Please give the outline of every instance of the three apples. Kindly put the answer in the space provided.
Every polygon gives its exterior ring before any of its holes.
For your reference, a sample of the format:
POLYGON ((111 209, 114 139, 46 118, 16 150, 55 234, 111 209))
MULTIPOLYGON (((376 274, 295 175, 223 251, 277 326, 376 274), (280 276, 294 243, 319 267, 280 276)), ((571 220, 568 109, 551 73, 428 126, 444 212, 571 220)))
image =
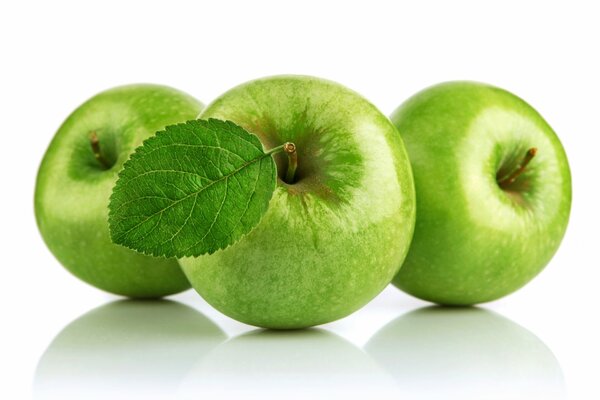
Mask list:
POLYGON ((497 299, 520 288, 544 268, 556 251, 565 232, 570 211, 571 183, 567 157, 554 131, 532 107, 509 92, 487 85, 469 82, 452 82, 431 87, 407 100, 388 118, 358 93, 336 83, 308 76, 278 76, 251 81, 230 90, 203 109, 202 103, 179 91, 158 85, 133 85, 112 89, 93 97, 68 117, 49 146, 37 176, 35 210, 40 233, 57 259, 77 277, 103 290, 130 297, 161 297, 187 289, 191 284, 206 301, 226 315, 252 325, 280 329, 309 327, 342 318, 366 304, 391 282, 414 296, 440 304, 469 305, 497 299), (286 178, 290 163, 283 153, 274 155, 279 177, 268 209, 256 227, 234 244, 213 254, 179 260, 147 256, 111 243, 107 218, 109 197, 125 161, 137 146, 165 126, 196 118, 230 120, 257 136, 266 149, 293 141, 298 154, 293 182, 286 178))

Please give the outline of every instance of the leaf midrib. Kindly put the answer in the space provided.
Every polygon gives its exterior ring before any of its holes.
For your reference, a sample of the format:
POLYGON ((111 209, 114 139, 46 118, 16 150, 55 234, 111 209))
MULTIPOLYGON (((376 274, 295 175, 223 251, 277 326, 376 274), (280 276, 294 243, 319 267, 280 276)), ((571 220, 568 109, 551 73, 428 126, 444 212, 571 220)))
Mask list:
MULTIPOLYGON (((211 187, 215 184, 224 180, 228 179, 236 174, 243 169, 256 162, 270 155, 271 154, 260 154, 258 157, 246 162, 230 173, 222 176, 208 184, 207 186, 203 187, 199 190, 189 194, 182 198, 175 201, 168 206, 152 214, 123 233, 115 238, 115 241, 119 241, 135 229, 157 215, 162 213, 193 196, 198 195, 211 187)), ((171 170, 160 170, 163 172, 173 172, 177 173, 184 172, 206 179, 206 178, 196 173, 183 171, 171 170)), ((139 175, 132 178, 130 181, 138 177, 139 175)), ((144 173, 149 173, 154 171, 148 171, 144 173)))

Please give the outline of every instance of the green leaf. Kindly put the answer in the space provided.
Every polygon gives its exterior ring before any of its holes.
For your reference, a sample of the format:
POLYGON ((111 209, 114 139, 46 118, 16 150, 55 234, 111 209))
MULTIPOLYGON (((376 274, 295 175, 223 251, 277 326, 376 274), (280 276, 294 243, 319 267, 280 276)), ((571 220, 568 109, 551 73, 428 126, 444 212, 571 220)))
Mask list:
POLYGON ((189 121, 185 123, 169 126, 144 142, 125 164, 114 187, 109 206, 109 220, 111 239, 116 243, 149 255, 171 257, 197 256, 212 253, 233 244, 257 225, 266 211, 276 185, 276 166, 270 154, 279 150, 282 146, 265 153, 258 138, 232 122, 210 119, 189 121))

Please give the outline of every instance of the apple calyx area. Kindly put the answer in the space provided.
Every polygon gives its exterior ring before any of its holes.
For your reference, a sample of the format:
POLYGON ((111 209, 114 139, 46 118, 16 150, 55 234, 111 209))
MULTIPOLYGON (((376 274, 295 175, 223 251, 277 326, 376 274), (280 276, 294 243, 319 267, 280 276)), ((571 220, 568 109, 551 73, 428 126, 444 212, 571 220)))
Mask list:
POLYGON ((282 151, 286 153, 288 161, 287 169, 283 181, 288 184, 292 184, 295 182, 297 166, 298 164, 297 149, 295 144, 291 142, 287 142, 282 145, 273 148, 265 153, 269 155, 278 153, 282 151))
POLYGON ((101 151, 100 145, 97 133, 93 130, 89 135, 90 144, 93 152, 94 156, 98 162, 102 166, 105 171, 111 168, 111 163, 106 159, 101 151))
POLYGON ((523 159, 517 167, 509 174, 502 178, 498 180, 498 184, 502 190, 510 190, 510 185, 514 183, 519 176, 525 171, 527 166, 535 156, 537 153, 537 148, 533 147, 528 150, 525 155, 523 159))

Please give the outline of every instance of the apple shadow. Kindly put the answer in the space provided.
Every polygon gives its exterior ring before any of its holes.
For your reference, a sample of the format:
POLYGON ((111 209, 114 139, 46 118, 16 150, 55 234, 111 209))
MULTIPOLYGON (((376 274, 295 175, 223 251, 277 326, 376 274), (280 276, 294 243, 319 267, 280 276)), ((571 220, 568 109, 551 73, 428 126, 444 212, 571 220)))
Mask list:
POLYGON ((566 389, 561 367, 550 349, 531 332, 504 317, 483 308, 453 308, 434 306, 419 309, 396 318, 381 329, 366 343, 365 350, 394 377, 407 399, 501 399, 505 400, 520 399, 566 399, 566 389))
POLYGON ((256 330, 233 338, 215 348, 193 368, 181 385, 179 398, 196 399, 200 397, 214 399, 302 399, 363 398, 387 399, 396 398, 396 382, 359 348, 342 338, 325 330, 312 328, 294 331, 280 331, 256 330))
POLYGON ((209 319, 194 309, 175 301, 143 301, 121 300, 93 309, 69 324, 54 339, 40 359, 34 376, 33 389, 35 399, 97 399, 116 398, 139 399, 162 399, 171 398, 181 380, 198 359, 227 338, 225 333, 209 319))

